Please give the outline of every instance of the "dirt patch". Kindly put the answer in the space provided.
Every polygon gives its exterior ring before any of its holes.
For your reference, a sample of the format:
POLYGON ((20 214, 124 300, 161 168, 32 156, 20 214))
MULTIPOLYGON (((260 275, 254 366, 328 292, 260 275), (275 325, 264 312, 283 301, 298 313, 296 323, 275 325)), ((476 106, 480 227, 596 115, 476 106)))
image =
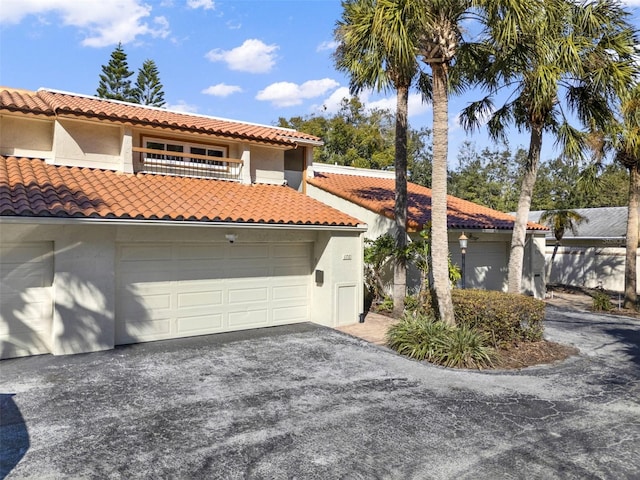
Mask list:
MULTIPOLYGON (((594 302, 593 298, 598 290, 578 287, 574 287, 561 285, 552 285, 547 288, 547 296, 544 301, 548 304, 560 308, 565 308, 571 310, 590 312, 594 312, 593 306, 594 302)), ((622 308, 623 295, 618 293, 604 291, 609 295, 610 301, 610 309, 605 311, 597 311, 594 313, 602 313, 610 315, 614 315, 630 317, 640 319, 640 312, 636 310, 622 308)))
POLYGON ((577 348, 549 341, 544 341, 524 343, 505 349, 498 350, 499 359, 495 364, 495 368, 504 369, 519 369, 537 365, 550 364, 564 360, 580 353, 577 348))

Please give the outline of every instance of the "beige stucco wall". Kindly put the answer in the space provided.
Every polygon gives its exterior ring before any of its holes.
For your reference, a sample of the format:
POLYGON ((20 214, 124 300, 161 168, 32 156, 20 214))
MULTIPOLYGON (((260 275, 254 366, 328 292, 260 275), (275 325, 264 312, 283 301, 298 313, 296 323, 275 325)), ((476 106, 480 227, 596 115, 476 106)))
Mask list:
POLYGON ((122 161, 121 157, 123 136, 123 127, 101 123, 60 119, 55 123, 53 152, 55 164, 117 170, 122 169, 122 161))
POLYGON ((49 159, 52 157, 54 122, 52 119, 43 119, 0 115, 0 155, 6 155, 32 157, 49 159))
POLYGON ((318 232, 318 237, 314 247, 313 269, 312 274, 313 290, 311 310, 311 320, 316 323, 332 327, 351 324, 358 322, 358 315, 363 312, 364 304, 363 257, 363 235, 345 232, 331 234, 327 232, 318 232), (316 282, 316 270, 324 277, 322 283, 316 282))
POLYGON ((282 184, 285 182, 284 169, 284 150, 280 150, 257 146, 252 145, 250 154, 251 158, 250 169, 252 181, 256 183, 282 184))
POLYGON ((362 233, 358 231, 335 232, 307 229, 221 227, 115 225, 86 222, 50 221, 43 225, 8 222, 0 223, 0 242, 18 243, 23 242, 50 242, 53 246, 53 282, 52 293, 54 310, 50 344, 52 353, 63 354, 105 350, 114 347, 116 312, 116 257, 118 243, 171 242, 184 242, 186 238, 191 243, 227 242, 224 235, 232 233, 237 235, 236 243, 276 242, 280 244, 288 242, 308 242, 314 245, 310 268, 311 302, 310 319, 321 324, 355 323, 358 319, 344 313, 352 311, 360 313, 363 304, 362 275, 362 233), (314 269, 324 269, 325 275, 324 285, 315 285, 313 273, 314 269), (343 304, 338 305, 338 297, 343 304), (345 305, 350 300, 353 305, 345 305))

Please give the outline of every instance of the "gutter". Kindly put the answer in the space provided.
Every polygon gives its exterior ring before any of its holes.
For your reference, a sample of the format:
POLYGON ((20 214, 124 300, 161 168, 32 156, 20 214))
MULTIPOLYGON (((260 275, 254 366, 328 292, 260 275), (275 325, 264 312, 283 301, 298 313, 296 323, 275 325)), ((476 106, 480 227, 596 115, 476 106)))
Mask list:
POLYGON ((333 225, 316 225, 281 223, 252 223, 230 222, 214 222, 167 220, 112 219, 96 218, 82 218, 76 217, 72 218, 58 217, 34 217, 0 216, 0 224, 71 225, 81 225, 86 224, 134 226, 156 226, 216 228, 273 229, 287 229, 319 231, 344 231, 365 232, 368 228, 366 224, 359 224, 355 226, 333 225))
MULTIPOLYGON (((618 241, 624 241, 626 240, 626 236, 605 237, 593 237, 585 236, 583 237, 563 237, 561 241, 570 240, 580 241, 583 240, 598 240, 609 241, 613 240, 618 241)), ((551 236, 546 238, 551 239, 555 241, 555 237, 551 236)))

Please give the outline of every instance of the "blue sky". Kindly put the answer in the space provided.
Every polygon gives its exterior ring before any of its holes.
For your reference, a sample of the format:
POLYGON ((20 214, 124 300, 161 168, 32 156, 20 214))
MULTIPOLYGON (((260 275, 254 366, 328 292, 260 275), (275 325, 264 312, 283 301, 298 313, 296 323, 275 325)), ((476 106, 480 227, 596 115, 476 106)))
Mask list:
MULTIPOLYGON (((0 85, 34 90, 43 87, 95 96, 102 65, 107 63, 114 48, 120 40, 128 57, 129 68, 136 72, 145 59, 153 59, 158 66, 168 108, 183 111, 270 125, 276 123, 278 118, 335 112, 341 99, 348 94, 348 78, 333 67, 333 29, 342 12, 340 0, 156 0, 2 0, 0 11, 0 85)), ((467 138, 481 147, 487 144, 485 133, 481 131, 469 137, 456 125, 455 115, 466 103, 478 97, 470 93, 463 97, 450 99, 450 160, 454 161, 459 145, 467 138)), ((410 123, 415 128, 431 125, 431 110, 415 93, 409 105, 410 123)), ((394 94, 379 95, 373 93, 361 96, 368 106, 395 109, 394 94)), ((626 4, 632 9, 635 24, 640 26, 640 0, 627 0, 626 4)), ((510 138, 512 147, 527 145, 527 138, 513 133, 510 138)), ((547 138, 545 151, 547 156, 553 155, 547 138)))

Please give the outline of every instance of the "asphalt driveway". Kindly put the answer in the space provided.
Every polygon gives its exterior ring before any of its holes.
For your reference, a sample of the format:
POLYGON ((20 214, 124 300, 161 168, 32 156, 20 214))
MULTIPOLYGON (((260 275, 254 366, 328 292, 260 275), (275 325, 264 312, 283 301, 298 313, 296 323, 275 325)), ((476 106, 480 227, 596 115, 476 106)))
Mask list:
POLYGON ((136 478, 375 479, 640 479, 640 322, 630 319, 548 309, 547 338, 580 347, 582 354, 560 364, 510 372, 453 371, 408 360, 388 350, 326 328, 309 324, 124 347, 105 352, 61 357, 45 356, 0 361, 0 478, 136 478))

